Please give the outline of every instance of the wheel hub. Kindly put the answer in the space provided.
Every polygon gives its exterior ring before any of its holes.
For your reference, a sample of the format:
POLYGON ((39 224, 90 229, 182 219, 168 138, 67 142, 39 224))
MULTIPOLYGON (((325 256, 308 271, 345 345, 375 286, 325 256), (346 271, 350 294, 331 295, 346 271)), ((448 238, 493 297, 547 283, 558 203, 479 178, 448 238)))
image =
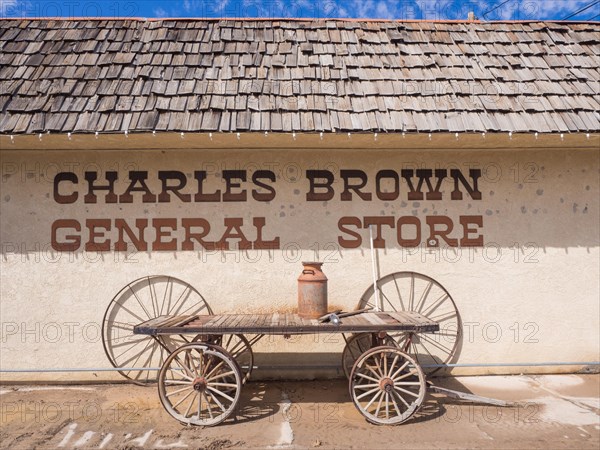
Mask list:
POLYGON ((394 383, 392 379, 390 378, 384 378, 380 380, 379 385, 379 386, 382 391, 388 392, 388 393, 392 391, 394 387, 394 383))
POLYGON ((196 378, 195 378, 192 384, 193 385, 193 389, 200 392, 204 392, 206 390, 207 384, 206 379, 203 377, 198 377, 196 378))

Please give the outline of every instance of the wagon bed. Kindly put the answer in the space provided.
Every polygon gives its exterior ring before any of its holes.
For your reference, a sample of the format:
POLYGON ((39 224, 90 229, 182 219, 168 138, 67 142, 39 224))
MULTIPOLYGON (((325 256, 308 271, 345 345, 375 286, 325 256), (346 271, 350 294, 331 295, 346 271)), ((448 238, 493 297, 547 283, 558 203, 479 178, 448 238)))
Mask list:
POLYGON ((134 334, 151 335, 212 334, 217 335, 237 333, 243 334, 291 335, 329 333, 370 333, 383 331, 390 332, 432 332, 439 331, 439 324, 415 312, 370 312, 342 318, 340 323, 321 322, 316 319, 305 319, 296 314, 290 313, 250 314, 241 314, 163 316, 146 321, 134 327, 134 334))

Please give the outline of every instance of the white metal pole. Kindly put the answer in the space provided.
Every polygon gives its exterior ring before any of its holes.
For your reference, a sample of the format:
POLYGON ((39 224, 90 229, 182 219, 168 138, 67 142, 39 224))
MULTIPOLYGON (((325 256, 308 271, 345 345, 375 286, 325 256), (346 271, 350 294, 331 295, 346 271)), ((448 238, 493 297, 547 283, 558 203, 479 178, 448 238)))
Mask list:
POLYGON ((377 283, 376 257, 374 246, 373 229, 372 230, 373 225, 369 225, 370 241, 370 245, 372 264, 372 273, 374 285, 374 288, 376 304, 375 307, 376 311, 382 311, 380 299, 379 290, 377 283))

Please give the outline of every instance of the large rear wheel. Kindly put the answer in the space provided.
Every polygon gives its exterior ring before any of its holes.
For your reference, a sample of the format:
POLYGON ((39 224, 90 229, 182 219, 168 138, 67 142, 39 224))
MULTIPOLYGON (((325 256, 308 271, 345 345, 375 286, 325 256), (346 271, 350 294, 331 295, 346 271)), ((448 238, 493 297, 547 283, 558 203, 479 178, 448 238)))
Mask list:
POLYGON ((148 335, 137 335, 133 333, 133 327, 145 321, 165 315, 191 315, 212 314, 212 311, 203 296, 191 285, 174 277, 159 275, 143 277, 130 283, 120 290, 107 307, 102 324, 102 341, 106 355, 113 367, 118 368, 120 373, 135 384, 144 385, 156 381, 159 369, 162 365, 169 351, 178 347, 187 342, 182 336, 161 336, 161 342, 148 335))
MULTIPOLYGON (((414 356, 425 372, 430 375, 456 360, 462 343, 462 325, 458 309, 454 301, 446 289, 437 281, 425 275, 414 272, 396 272, 380 278, 377 282, 382 306, 384 311, 414 311, 440 324, 440 331, 433 333, 390 333, 401 349, 414 356)), ((365 291, 358 304, 357 309, 377 306, 374 284, 365 291)))

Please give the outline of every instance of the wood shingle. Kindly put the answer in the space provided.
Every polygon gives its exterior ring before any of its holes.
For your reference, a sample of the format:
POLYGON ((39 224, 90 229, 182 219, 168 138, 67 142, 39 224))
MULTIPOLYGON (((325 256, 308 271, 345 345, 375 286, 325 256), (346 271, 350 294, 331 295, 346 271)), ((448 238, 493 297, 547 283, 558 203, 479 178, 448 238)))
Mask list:
POLYGON ((179 131, 417 131, 430 132, 491 131, 585 132, 600 130, 599 110, 600 74, 597 55, 600 50, 600 24, 536 22, 517 23, 399 22, 321 20, 302 21, 288 20, 172 20, 152 21, 130 20, 9 20, 0 21, 0 133, 76 132, 80 133, 164 130, 179 131))

